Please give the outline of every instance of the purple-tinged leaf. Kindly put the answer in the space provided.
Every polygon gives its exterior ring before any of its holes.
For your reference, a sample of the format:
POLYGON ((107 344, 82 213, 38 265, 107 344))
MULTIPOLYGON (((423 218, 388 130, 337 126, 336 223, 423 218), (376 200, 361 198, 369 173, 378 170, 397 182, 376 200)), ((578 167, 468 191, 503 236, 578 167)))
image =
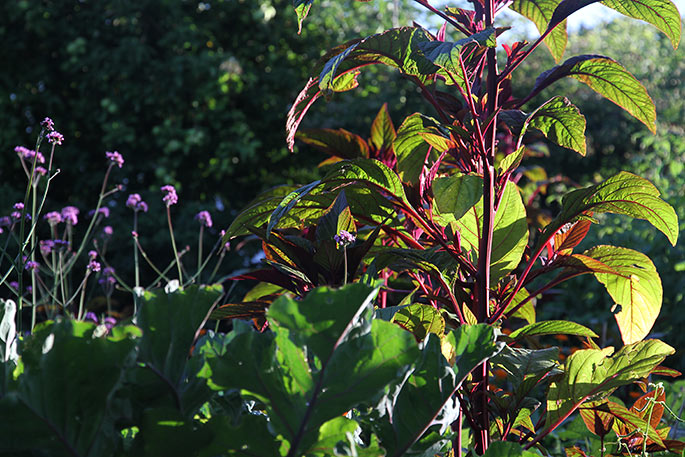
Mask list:
POLYGON ((344 129, 307 129, 297 132, 295 138, 327 154, 345 159, 369 158, 369 148, 367 143, 362 137, 344 129))
MULTIPOLYGON (((516 0, 511 4, 510 8, 533 22, 541 35, 547 30, 554 11, 562 0, 516 0)), ((549 33, 544 42, 550 51, 556 62, 558 62, 564 54, 567 42, 567 38, 566 23, 564 22, 560 26, 555 28, 549 33)))
POLYGON ((562 0, 554 11, 548 26, 548 30, 551 30, 575 12, 591 4, 600 1, 598 0, 562 0))

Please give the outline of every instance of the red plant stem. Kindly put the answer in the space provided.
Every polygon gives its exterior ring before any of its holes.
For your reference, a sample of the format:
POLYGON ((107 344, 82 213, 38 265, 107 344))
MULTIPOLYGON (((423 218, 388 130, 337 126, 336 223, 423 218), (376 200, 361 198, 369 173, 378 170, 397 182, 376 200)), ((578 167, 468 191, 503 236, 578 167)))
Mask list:
POLYGON ((559 277, 532 293, 525 299, 516 305, 513 309, 509 311, 508 315, 511 316, 512 315, 525 304, 533 298, 542 293, 561 283, 565 281, 581 275, 590 273, 589 271, 587 272, 583 272, 575 273, 570 275, 559 277))
POLYGON ((443 19, 462 33, 468 37, 472 34, 472 33, 460 24, 456 22, 448 16, 435 8, 429 4, 428 0, 415 0, 415 1, 443 19))

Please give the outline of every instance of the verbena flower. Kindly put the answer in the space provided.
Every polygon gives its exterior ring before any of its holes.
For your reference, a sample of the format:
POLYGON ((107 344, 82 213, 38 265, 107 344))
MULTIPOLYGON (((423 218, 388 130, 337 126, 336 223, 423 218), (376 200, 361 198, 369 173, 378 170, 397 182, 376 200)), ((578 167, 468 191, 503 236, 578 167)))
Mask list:
POLYGON ((111 330, 111 328, 115 326, 117 322, 116 319, 110 316, 104 318, 103 322, 108 331, 109 330, 111 330))
POLYGON ((115 284, 116 280, 114 276, 115 271, 114 268, 110 267, 105 267, 102 271, 103 275, 102 276, 98 281, 98 283, 104 286, 111 286, 115 284))
POLYGON ((337 243, 339 247, 344 247, 354 243, 356 239, 355 235, 345 230, 341 230, 338 234, 334 236, 334 241, 337 243))
POLYGON ((63 135, 58 132, 53 130, 49 133, 48 133, 46 137, 48 142, 52 144, 58 145, 62 145, 64 139, 63 135))
POLYGON ((65 222, 73 226, 77 225, 78 221, 78 216, 80 212, 77 207, 71 206, 67 206, 62 209, 61 214, 62 217, 65 222))
POLYGON ((209 212, 203 210, 198 213, 195 217, 195 219, 199 221, 204 226, 209 228, 212 227, 213 223, 211 216, 209 212))
POLYGON ((176 191, 174 187, 170 185, 166 185, 162 187, 161 186, 161 190, 167 194, 163 197, 163 201, 166 205, 168 207, 177 203, 178 201, 178 197, 176 191))
POLYGON ((43 121, 41 122, 41 126, 48 130, 49 131, 54 131, 54 123, 52 119, 48 117, 45 117, 43 121))
POLYGON ((54 249, 68 248, 67 247, 69 246, 69 241, 60 239, 55 239, 54 241, 53 239, 54 245, 54 249))
POLYGON ((51 212, 45 213, 44 218, 48 223, 51 227, 56 225, 62 222, 63 220, 62 216, 59 212, 53 211, 51 212))
POLYGON ((91 321, 95 323, 98 323, 98 319, 95 313, 91 312, 87 312, 85 316, 84 317, 84 321, 91 321))
POLYGON ((97 256, 97 252, 94 250, 92 250, 88 252, 88 255, 91 260, 95 259, 97 256))
POLYGON ((12 225, 12 221, 10 217, 6 216, 2 216, 4 217, 0 217, 0 227, 9 227, 12 225))
POLYGON ((36 270, 40 267, 39 266, 38 262, 29 260, 24 264, 24 268, 28 271, 29 270, 36 270))
MULTIPOLYGON (((110 214, 110 212, 109 208, 105 207, 102 207, 97 210, 97 215, 98 214, 103 214, 101 215, 105 218, 108 218, 110 214)), ((90 210, 92 211, 89 211, 88 215, 92 217, 96 212, 95 210, 90 210)))
POLYGON ((130 194, 126 202, 126 206, 132 209, 137 212, 138 211, 148 212, 148 206, 146 202, 144 202, 139 194, 135 193, 136 194, 130 194))
POLYGON ((101 264, 98 262, 94 260, 92 260, 88 263, 87 268, 88 270, 94 272, 99 272, 101 269, 101 264))
POLYGON ((43 167, 42 166, 38 166, 35 168, 35 172, 38 174, 43 176, 47 174, 47 170, 43 167))
POLYGON ((113 151, 115 152, 106 152, 106 158, 117 165, 120 169, 124 163, 124 161, 123 156, 117 151, 113 151))
POLYGON ((55 246, 54 240, 41 240, 39 243, 39 247, 42 254, 45 256, 49 255, 53 250, 55 246))
POLYGON ((18 146, 14 149, 23 159, 33 161, 35 157, 38 163, 45 163, 45 159, 43 155, 39 152, 29 149, 23 146, 18 146))
POLYGON ((19 211, 23 210, 25 206, 24 203, 20 202, 18 202, 13 205, 13 207, 14 209, 19 211))
POLYGON ((110 226, 105 226, 103 229, 103 234, 108 237, 113 235, 113 228, 110 226))

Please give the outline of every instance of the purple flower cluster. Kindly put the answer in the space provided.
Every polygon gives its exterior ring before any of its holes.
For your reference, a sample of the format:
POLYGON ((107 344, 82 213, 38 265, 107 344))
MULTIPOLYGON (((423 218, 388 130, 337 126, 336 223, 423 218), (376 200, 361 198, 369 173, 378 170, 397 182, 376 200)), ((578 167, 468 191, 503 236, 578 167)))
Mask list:
POLYGON ((122 168, 124 161, 123 157, 119 152, 115 151, 113 152, 106 152, 106 158, 115 164, 120 168, 122 168))
POLYGON ((139 194, 135 193, 136 194, 130 194, 126 202, 126 206, 132 209, 137 212, 139 211, 148 212, 148 206, 146 202, 144 202, 139 194))
POLYGON ((207 211, 200 211, 195 217, 195 219, 199 221, 203 226, 210 228, 212 227, 213 223, 210 213, 207 211))
MULTIPOLYGON (((21 213, 24 208, 24 204, 22 202, 18 202, 13 205, 14 211, 10 215, 13 220, 17 221, 21 219, 21 213)), ((30 214, 26 214, 26 219, 30 221, 30 214)))
MULTIPOLYGON (((104 218, 109 218, 110 212, 109 208, 105 207, 102 207, 97 210, 97 214, 101 214, 104 218)), ((92 210, 87 214, 91 217, 96 214, 96 210, 92 210)))
POLYGON ((64 139, 63 135, 56 131, 50 131, 52 132, 48 133, 46 137, 49 143, 57 145, 62 145, 64 139))
POLYGON ((46 256, 53 252, 53 251, 68 247, 69 246, 69 242, 65 240, 57 239, 53 240, 47 239, 49 240, 41 240, 39 243, 40 252, 45 256, 46 256))
POLYGON ((61 214, 62 220, 68 224, 73 226, 77 225, 78 221, 78 216, 80 212, 79 209, 73 206, 67 206, 62 209, 61 214))
POLYGON ((45 157, 39 152, 33 150, 29 150, 29 149, 23 146, 17 146, 14 150, 23 158, 30 161, 37 160, 37 162, 42 164, 45 163, 45 157))
POLYGON ((47 117, 46 116, 42 122, 41 120, 41 126, 47 130, 50 131, 54 131, 54 123, 51 118, 47 117))
POLYGON ((161 190, 167 194, 163 197, 163 201, 166 205, 168 207, 177 203, 178 201, 178 197, 176 191, 174 187, 170 185, 166 185, 162 187, 161 186, 161 190))
POLYGON ((49 212, 44 215, 44 219, 48 222, 51 227, 56 225, 62 222, 63 221, 62 217, 60 213, 55 211, 51 211, 53 212, 49 212))
POLYGON ((38 262, 29 260, 24 264, 24 267, 27 271, 31 270, 35 271, 39 268, 39 264, 38 262))
POLYGON ((87 266, 87 270, 93 272, 99 272, 101 269, 101 264, 95 260, 97 256, 97 252, 93 250, 92 250, 88 252, 89 260, 90 260, 87 266))
POLYGON ((110 286, 110 287, 116 284, 116 279, 114 276, 115 270, 111 267, 105 267, 102 271, 102 277, 98 281, 98 283, 106 287, 110 286))
POLYGON ((355 235, 345 230, 341 230, 338 234, 334 236, 334 240, 338 245, 340 247, 344 247, 354 243, 356 239, 355 235))

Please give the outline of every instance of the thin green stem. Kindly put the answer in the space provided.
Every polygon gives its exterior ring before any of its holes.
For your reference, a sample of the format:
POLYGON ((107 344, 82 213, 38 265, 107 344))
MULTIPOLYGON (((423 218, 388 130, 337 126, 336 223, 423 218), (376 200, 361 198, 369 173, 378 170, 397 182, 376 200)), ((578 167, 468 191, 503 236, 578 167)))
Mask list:
POLYGON ((171 238, 172 245, 174 256, 176 262, 178 273, 179 285, 182 289, 183 285, 182 272, 180 260, 175 240, 172 223, 171 219, 170 206, 167 206, 167 220, 171 238))

